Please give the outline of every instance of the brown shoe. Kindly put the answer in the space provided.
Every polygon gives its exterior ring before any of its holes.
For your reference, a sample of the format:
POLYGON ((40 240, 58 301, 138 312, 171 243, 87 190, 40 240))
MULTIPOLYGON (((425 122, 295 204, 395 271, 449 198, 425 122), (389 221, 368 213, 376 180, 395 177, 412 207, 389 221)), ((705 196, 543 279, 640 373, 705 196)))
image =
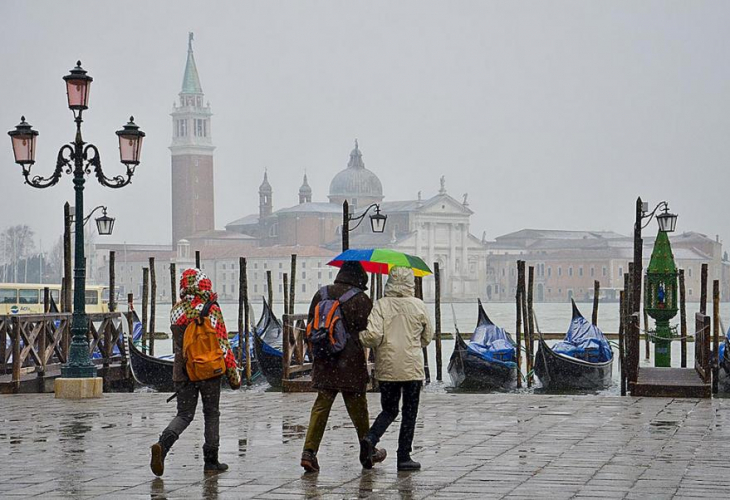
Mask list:
POLYGON ((313 451, 305 450, 302 454, 300 464, 305 470, 307 472, 319 472, 320 469, 316 455, 313 451))
POLYGON ((387 455, 387 451, 383 448, 377 449, 379 448, 375 448, 375 450, 373 454, 372 455, 372 463, 374 464, 383 462, 386 459, 387 455))

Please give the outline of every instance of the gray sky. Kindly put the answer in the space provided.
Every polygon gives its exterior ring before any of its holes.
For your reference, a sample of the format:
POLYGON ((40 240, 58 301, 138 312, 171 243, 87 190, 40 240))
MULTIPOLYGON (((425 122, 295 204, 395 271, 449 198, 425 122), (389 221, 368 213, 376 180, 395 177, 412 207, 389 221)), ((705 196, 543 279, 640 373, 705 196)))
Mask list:
MULTIPOLYGON (((170 242, 170 112, 182 82, 188 31, 195 31, 195 54, 203 89, 212 107, 216 178, 216 225, 220 228, 233 219, 258 210, 257 188, 267 166, 277 208, 294 205, 305 168, 317 202, 326 200, 330 178, 346 165, 354 137, 359 139, 365 163, 383 182, 386 200, 413 199, 421 189, 426 197, 436 193, 440 175, 446 175, 448 192, 458 199, 467 191, 473 211, 471 232, 492 237, 525 227, 631 231, 634 201, 639 194, 654 204, 664 198, 679 215, 678 230, 694 230, 723 237, 730 235, 726 191, 730 177, 730 72, 726 50, 730 45, 730 2, 609 2, 423 1, 215 2, 7 1, 0 2, 1 122, 4 131, 14 128, 22 113, 40 133, 35 174, 50 175, 59 146, 74 138, 62 78, 79 58, 94 79, 89 110, 85 115, 85 139, 99 146, 107 175, 121 171, 115 133, 132 113, 147 136, 133 185, 120 190, 103 189, 92 176, 87 183, 87 208, 106 203, 118 221, 110 241, 170 242)), ((52 189, 36 190, 24 185, 7 138, 0 141, 1 184, 0 227, 27 222, 41 235, 46 248, 61 232, 63 202, 74 194, 69 175, 52 189)))

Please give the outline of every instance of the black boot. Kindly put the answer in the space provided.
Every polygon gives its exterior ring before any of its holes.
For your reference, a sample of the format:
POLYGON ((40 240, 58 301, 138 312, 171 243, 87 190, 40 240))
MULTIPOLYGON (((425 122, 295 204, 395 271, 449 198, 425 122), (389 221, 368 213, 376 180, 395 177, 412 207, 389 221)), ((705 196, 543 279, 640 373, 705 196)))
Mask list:
POLYGON ((169 430, 164 430, 157 443, 153 444, 151 447, 151 459, 150 466, 153 473, 157 476, 162 476, 164 472, 164 461, 168 452, 178 437, 175 433, 169 430))
POLYGON ((412 460, 409 454, 404 456, 398 456, 397 467, 397 471, 416 471, 421 469, 421 464, 412 460))
POLYGON ((215 472, 223 472, 229 469, 228 465, 224 463, 220 463, 218 460, 218 447, 209 447, 203 444, 203 452, 205 465, 204 466, 204 472, 208 473, 215 472))

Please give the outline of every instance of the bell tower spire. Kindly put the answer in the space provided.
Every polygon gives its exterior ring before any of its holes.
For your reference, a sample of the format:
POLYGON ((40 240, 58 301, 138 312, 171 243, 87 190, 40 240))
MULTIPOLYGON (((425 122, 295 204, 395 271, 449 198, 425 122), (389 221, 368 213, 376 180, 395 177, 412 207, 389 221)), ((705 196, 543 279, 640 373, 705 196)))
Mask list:
POLYGON ((214 186, 213 153, 215 148, 212 142, 210 104, 204 102, 204 96, 194 56, 193 47, 194 36, 191 31, 188 35, 188 50, 181 89, 178 95, 178 101, 173 107, 172 115, 173 126, 172 143, 170 147, 172 158, 172 245, 175 250, 178 240, 214 229, 214 186))

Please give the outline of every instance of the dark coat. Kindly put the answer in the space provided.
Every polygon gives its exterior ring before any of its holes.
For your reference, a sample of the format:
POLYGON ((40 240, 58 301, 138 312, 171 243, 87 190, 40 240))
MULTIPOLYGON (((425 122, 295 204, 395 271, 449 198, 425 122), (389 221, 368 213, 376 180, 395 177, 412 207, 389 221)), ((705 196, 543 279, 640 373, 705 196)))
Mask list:
POLYGON ((173 382, 185 382, 189 380, 186 370, 186 364, 182 354, 184 335, 186 328, 185 326, 177 325, 171 325, 171 328, 173 340, 174 364, 173 365, 173 382))
MULTIPOLYGON (((336 357, 314 360, 312 373, 313 387, 319 390, 333 390, 345 392, 365 392, 369 377, 363 347, 359 340, 359 332, 366 329, 369 315, 372 308, 372 302, 366 293, 359 293, 340 306, 343 314, 346 328, 350 335, 344 349, 336 357)), ((353 287, 357 287, 363 291, 367 289, 367 276, 358 262, 346 262, 338 274, 333 285, 329 285, 327 292, 329 298, 338 298, 353 287)), ((308 322, 313 320, 315 307, 322 300, 319 290, 314 296, 310 305, 308 322)))

